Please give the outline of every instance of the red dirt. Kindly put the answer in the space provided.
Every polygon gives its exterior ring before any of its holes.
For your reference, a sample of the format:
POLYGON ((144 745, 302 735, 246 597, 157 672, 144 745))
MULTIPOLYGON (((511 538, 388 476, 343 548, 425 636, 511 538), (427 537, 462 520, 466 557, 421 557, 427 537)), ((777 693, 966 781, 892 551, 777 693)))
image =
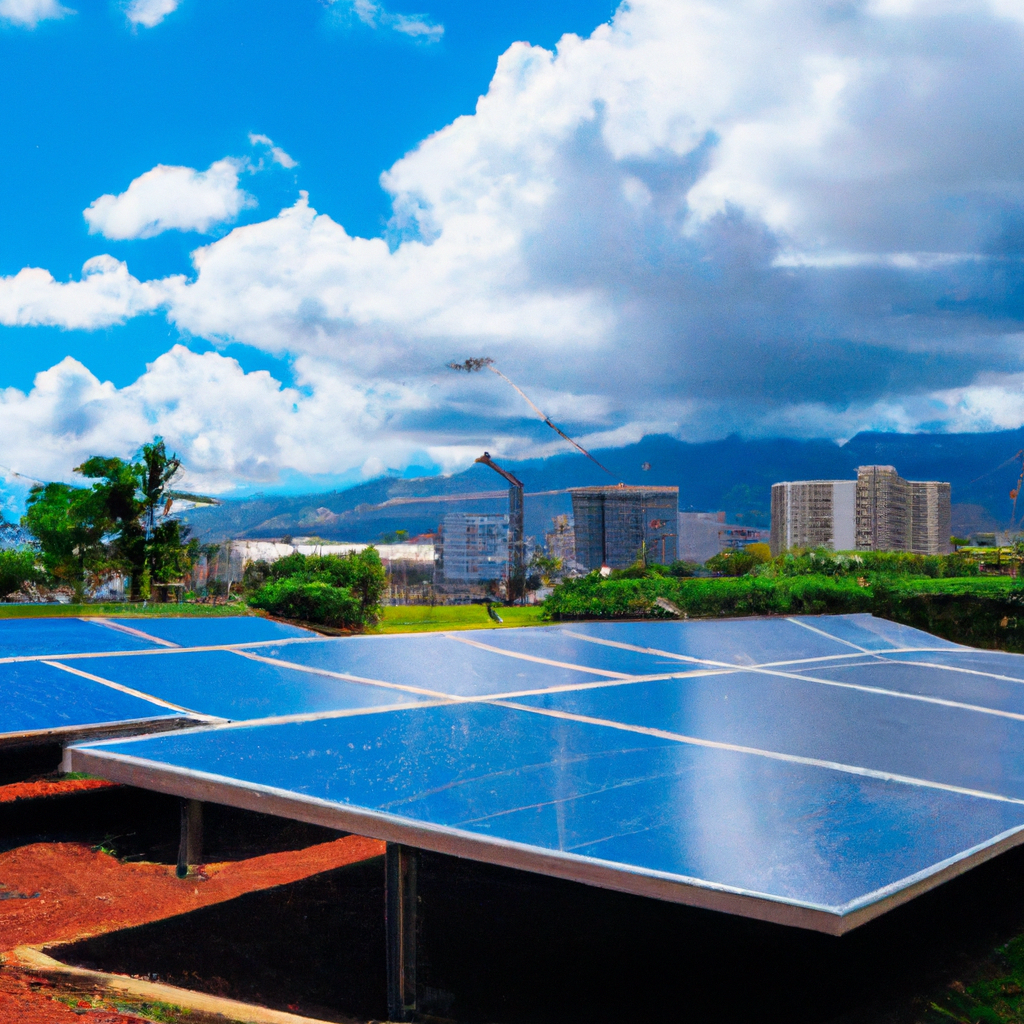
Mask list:
MULTIPOLYGON (((116 858, 75 843, 34 844, 0 854, 0 894, 21 894, 0 900, 0 950, 10 966, 14 947, 24 944, 39 945, 63 942, 154 921, 234 898, 242 894, 296 881, 305 877, 382 854, 385 843, 357 836, 349 836, 302 850, 271 854, 243 861, 205 865, 193 876, 178 880, 173 866, 119 862, 116 858)), ((36 977, 13 966, 0 967, 0 1021, 27 1024, 63 1024, 72 1020, 129 1024, 134 1018, 105 1009, 87 1010, 80 1006, 78 1014, 50 996, 36 977)))
POLYGON ((110 787, 116 784, 100 779, 70 779, 70 780, 23 782, 0 786, 0 803, 10 802, 18 800, 60 795, 86 790, 110 787))

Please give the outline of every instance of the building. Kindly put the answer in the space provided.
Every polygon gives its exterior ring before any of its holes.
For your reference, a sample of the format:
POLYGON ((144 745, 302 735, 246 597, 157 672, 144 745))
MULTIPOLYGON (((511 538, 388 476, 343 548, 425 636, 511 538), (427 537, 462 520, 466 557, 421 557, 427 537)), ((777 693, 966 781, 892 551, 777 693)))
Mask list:
POLYGON ((770 545, 773 556, 792 547, 814 548, 823 547, 835 550, 853 550, 857 545, 855 524, 856 518, 857 481, 829 480, 813 480, 773 484, 771 495, 771 524, 770 545))
POLYGON ((509 515, 496 513, 456 513, 445 514, 443 521, 441 545, 441 566, 444 580, 470 582, 501 580, 507 575, 509 560, 509 515))
POLYGON ((545 541, 548 557, 560 559, 565 570, 576 562, 575 551, 575 539, 574 524, 572 516, 563 514, 554 516, 552 520, 552 530, 545 535, 545 541))
POLYGON ((772 491, 771 551, 776 554, 793 547, 824 547, 834 550, 862 550, 905 551, 927 555, 948 553, 951 528, 951 491, 949 483, 932 481, 906 481, 890 466, 860 466, 855 481, 829 480, 786 482, 773 484, 772 491))
POLYGON ((576 561, 588 571, 599 569, 603 564, 615 569, 625 568, 637 561, 645 544, 648 561, 669 565, 678 559, 678 487, 643 487, 620 484, 615 486, 575 488, 570 490, 573 512, 576 561))
POLYGON ((752 543, 767 543, 769 539, 769 530, 726 523, 725 511, 713 512, 679 512, 678 517, 678 556, 681 560, 702 564, 719 553, 731 549, 738 550, 752 543))

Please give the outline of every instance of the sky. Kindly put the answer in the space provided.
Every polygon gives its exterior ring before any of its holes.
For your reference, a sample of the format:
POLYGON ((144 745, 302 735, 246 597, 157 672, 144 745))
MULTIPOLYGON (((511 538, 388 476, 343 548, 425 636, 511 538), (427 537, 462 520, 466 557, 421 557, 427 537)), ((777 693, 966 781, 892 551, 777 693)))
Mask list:
POLYGON ((387 0, 0 0, 0 484, 15 505, 28 479, 73 479, 72 468, 91 454, 128 455, 157 433, 183 457, 189 487, 220 494, 336 487, 381 475, 458 471, 482 451, 517 458, 560 451, 563 444, 500 377, 454 373, 445 364, 486 355, 560 425, 590 447, 618 446, 658 432, 697 442, 729 435, 848 438, 861 430, 982 431, 1024 424, 1024 0, 635 0, 617 7, 606 0, 387 0))

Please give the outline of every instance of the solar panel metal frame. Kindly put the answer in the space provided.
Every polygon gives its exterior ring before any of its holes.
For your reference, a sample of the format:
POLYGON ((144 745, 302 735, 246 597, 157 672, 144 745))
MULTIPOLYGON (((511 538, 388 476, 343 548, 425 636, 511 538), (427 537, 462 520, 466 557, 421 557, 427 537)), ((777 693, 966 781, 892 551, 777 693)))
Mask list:
MULTIPOLYGON (((584 856, 527 845, 269 787, 105 751, 99 745, 86 749, 72 746, 66 750, 64 770, 93 773, 112 781, 188 799, 211 802, 332 828, 394 843, 498 866, 518 869, 607 889, 839 936, 856 928, 1024 842, 1024 824, 891 886, 894 891, 843 913, 810 904, 744 891, 700 879, 684 880, 678 876, 584 856)), ((238 727, 233 725, 215 725, 195 732, 238 727)), ((245 727, 257 727, 260 723, 248 722, 245 727)))

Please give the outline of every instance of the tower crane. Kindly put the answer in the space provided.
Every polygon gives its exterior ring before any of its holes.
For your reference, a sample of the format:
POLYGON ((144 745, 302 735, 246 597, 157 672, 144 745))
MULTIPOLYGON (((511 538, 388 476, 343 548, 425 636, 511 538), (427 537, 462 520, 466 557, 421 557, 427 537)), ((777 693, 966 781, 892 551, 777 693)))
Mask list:
POLYGON ((524 559, 523 518, 523 505, 524 485, 518 478, 495 463, 487 451, 474 462, 486 465, 504 478, 509 484, 509 535, 508 574, 508 598, 510 603, 521 596, 525 577, 524 559))

